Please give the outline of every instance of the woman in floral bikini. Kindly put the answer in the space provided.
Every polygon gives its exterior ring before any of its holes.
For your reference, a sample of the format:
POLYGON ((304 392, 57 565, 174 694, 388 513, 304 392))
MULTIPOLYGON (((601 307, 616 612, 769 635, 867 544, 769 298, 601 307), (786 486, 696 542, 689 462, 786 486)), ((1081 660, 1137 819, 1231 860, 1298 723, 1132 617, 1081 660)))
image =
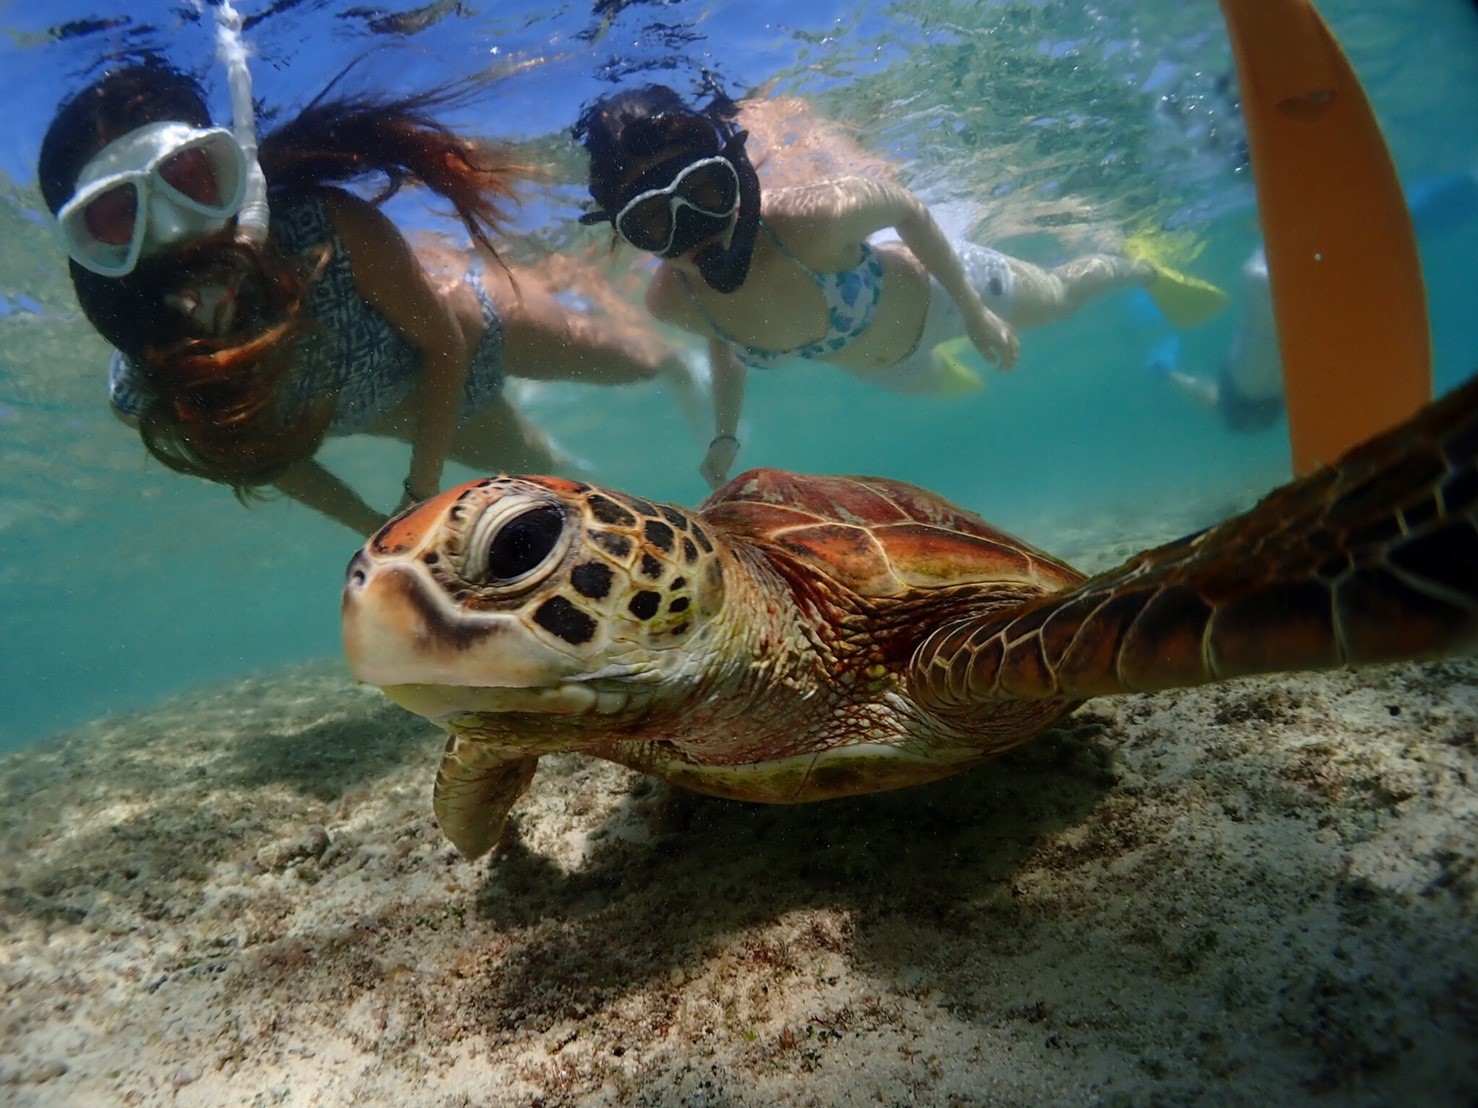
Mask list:
MULTIPOLYGON (((1011 325, 1036 326, 1067 317, 1090 298, 1121 287, 1140 286, 1185 308, 1185 279, 1143 261, 1103 254, 1084 256, 1049 271, 973 243, 948 239, 926 206, 888 174, 839 176, 813 183, 764 189, 746 150, 747 131, 765 102, 737 105, 721 95, 703 110, 690 106, 670 87, 653 85, 605 97, 586 110, 574 131, 590 156, 589 190, 598 206, 582 222, 610 222, 621 239, 662 259, 646 298, 654 317, 708 339, 717 432, 699 469, 714 487, 726 478, 740 446, 736 436, 747 368, 772 368, 798 358, 822 361, 899 392, 944 391, 952 367, 935 353, 939 344, 966 335, 983 356, 1007 370, 1016 362, 1020 346, 1011 325), (892 229, 897 239, 883 242, 876 232, 892 229)), ((1207 314, 1225 303, 1221 292, 1191 280, 1207 314)), ((786 145, 772 143, 765 175, 783 169, 786 145)))

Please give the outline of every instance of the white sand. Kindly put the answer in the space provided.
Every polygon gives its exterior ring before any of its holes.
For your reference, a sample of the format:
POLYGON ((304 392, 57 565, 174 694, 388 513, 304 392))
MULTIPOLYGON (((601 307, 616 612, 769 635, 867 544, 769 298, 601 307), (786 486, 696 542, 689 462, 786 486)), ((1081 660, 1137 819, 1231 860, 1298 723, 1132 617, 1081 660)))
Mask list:
POLYGON ((145 713, 102 721, 2 761, 0 1102, 18 1105, 306 1105, 1231 1104, 1461 1104, 1478 1097, 1478 663, 1463 661, 1307 678, 1254 680, 1208 690, 1096 702, 1036 746, 948 783, 869 798, 780 810, 678 796, 620 769, 569 756, 546 760, 504 851, 490 865, 460 862, 428 814, 439 737, 333 667, 208 689, 145 713))

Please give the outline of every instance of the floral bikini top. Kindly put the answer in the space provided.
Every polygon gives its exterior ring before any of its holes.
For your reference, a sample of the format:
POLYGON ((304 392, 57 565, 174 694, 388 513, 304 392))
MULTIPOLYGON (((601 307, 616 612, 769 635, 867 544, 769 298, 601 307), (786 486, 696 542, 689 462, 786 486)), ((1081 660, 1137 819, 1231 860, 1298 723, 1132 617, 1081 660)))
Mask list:
POLYGON ((757 349, 730 335, 719 326, 693 291, 685 274, 678 273, 704 319, 740 362, 752 368, 770 369, 795 359, 814 358, 839 352, 866 330, 882 297, 884 274, 883 265, 875 250, 865 242, 860 244, 862 259, 855 268, 833 273, 820 273, 811 269, 784 245, 767 224, 761 221, 760 226, 769 236, 779 250, 812 278, 825 299, 829 317, 829 332, 818 340, 789 350, 771 351, 757 349))

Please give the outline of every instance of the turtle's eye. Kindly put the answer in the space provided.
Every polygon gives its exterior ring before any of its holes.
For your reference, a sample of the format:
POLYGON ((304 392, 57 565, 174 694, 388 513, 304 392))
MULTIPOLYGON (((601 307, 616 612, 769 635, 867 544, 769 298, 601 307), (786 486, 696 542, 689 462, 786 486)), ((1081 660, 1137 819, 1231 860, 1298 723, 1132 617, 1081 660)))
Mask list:
POLYGON ((468 580, 499 588, 512 585, 525 585, 540 567, 550 563, 554 556, 565 547, 565 513, 559 506, 546 503, 532 503, 524 499, 522 503, 505 501, 495 506, 474 524, 468 542, 465 575, 468 580))
POLYGON ((524 513, 506 522, 492 537, 488 550, 487 567, 488 576, 496 580, 507 581, 522 576, 538 566, 552 553, 563 530, 563 513, 555 506, 545 506, 524 513))

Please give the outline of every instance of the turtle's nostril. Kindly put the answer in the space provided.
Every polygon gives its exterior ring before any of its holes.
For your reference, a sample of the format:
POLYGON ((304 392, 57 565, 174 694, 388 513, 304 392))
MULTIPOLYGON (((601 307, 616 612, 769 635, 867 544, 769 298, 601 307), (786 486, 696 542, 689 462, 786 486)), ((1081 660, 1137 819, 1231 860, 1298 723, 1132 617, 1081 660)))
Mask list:
POLYGON ((367 579, 366 565, 367 559, 364 551, 360 550, 355 554, 348 566, 346 584, 346 589, 362 589, 366 583, 367 579))

